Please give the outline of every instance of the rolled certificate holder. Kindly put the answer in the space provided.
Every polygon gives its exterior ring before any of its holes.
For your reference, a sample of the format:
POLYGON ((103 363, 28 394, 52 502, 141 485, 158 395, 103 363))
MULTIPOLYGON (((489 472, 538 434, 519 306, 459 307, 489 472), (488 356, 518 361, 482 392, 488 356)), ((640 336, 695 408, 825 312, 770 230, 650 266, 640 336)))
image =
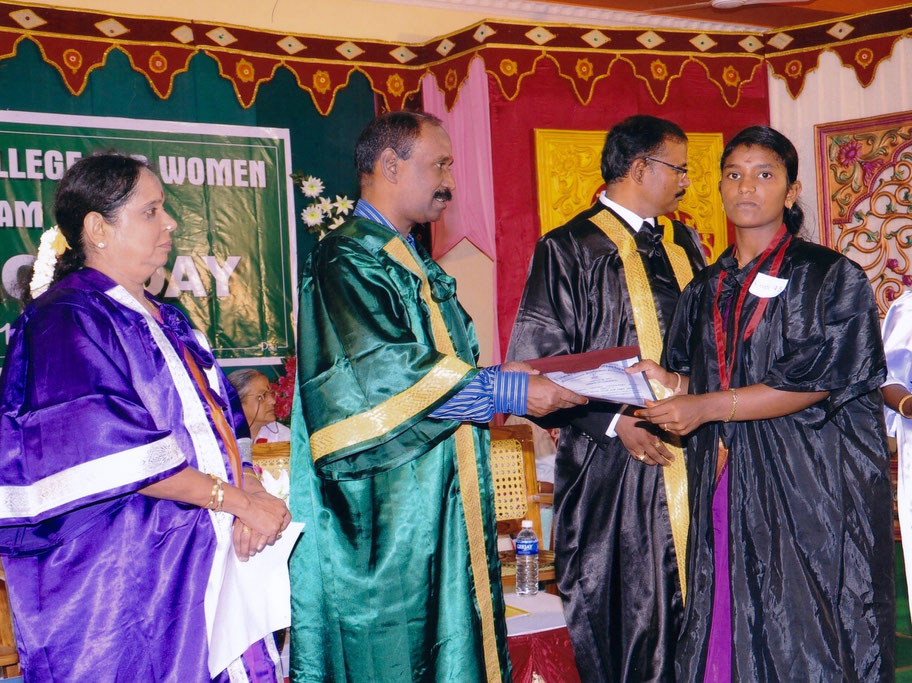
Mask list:
POLYGON ((626 374, 626 368, 641 360, 639 346, 625 346, 582 353, 548 357, 525 361, 555 383, 591 399, 631 405, 645 406, 645 400, 656 400, 655 395, 644 373, 626 374))

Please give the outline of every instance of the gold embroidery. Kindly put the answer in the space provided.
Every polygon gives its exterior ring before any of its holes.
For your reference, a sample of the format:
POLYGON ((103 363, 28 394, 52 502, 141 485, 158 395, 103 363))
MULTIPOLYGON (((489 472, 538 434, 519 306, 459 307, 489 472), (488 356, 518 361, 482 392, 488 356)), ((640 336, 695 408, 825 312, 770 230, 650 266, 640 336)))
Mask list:
POLYGON ((438 305, 432 298, 430 285, 424 270, 403 241, 395 237, 383 249, 395 260, 419 277, 421 281, 421 296, 429 310, 435 346, 441 353, 455 355, 455 351, 450 337, 438 305))
MULTIPOLYGON (((494 625, 494 612, 484 533, 482 510, 473 428, 468 425, 460 425, 455 434, 458 474, 463 509, 466 523, 469 554, 482 630, 482 640, 487 678, 492 682, 501 680, 499 658, 494 625)), ((389 255, 421 279, 421 296, 429 311, 436 349, 442 353, 455 354, 454 348, 438 304, 433 300, 427 276, 409 248, 400 239, 394 239, 383 248, 389 255)))
POLYGON ((672 267, 677 283, 682 291, 692 278, 693 274, 689 260, 685 251, 682 247, 674 242, 674 228, 671 220, 664 216, 657 217, 658 224, 663 228, 663 245, 672 267))
POLYGON ((312 457, 315 461, 348 446, 379 437, 387 433, 400 423, 414 416, 445 395, 473 367, 454 356, 446 356, 415 384, 408 389, 388 399, 370 410, 347 418, 319 430, 311 436, 312 457))
POLYGON ((494 627, 493 600, 485 543, 482 511, 473 428, 464 424, 458 428, 455 435, 456 443, 458 474, 469 545, 470 560, 475 586, 475 592, 480 614, 485 665, 488 682, 501 681, 499 658, 494 627))
MULTIPOLYGON (((624 269, 626 285, 633 309, 634 320, 642 356, 658 363, 661 359, 662 341, 654 299, 643 262, 636 249, 635 241, 626 228, 606 209, 591 219, 617 247, 624 269)), ((689 506, 685 457, 679 441, 675 438, 675 443, 665 443, 674 458, 673 463, 662 469, 683 602, 686 599, 685 565, 689 515, 689 506)), ((663 242, 679 286, 682 290, 692 277, 692 271, 682 248, 673 243, 673 227, 667 219, 660 217, 659 224, 665 229, 663 242)), ((671 395, 671 391, 656 383, 652 383, 653 389, 660 399, 671 395)))

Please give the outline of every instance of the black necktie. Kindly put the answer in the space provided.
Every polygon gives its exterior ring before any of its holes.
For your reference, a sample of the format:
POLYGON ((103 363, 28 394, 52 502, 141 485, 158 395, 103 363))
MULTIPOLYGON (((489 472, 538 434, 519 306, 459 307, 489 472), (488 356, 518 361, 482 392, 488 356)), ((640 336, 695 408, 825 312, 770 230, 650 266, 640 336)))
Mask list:
POLYGON ((677 285, 664 250, 662 239, 663 235, 661 227, 654 227, 649 221, 644 221, 640 229, 635 236, 635 241, 638 253, 642 255, 647 271, 651 277, 667 286, 677 289, 677 285))
POLYGON ((664 253, 661 247, 662 241, 662 234, 655 229, 649 221, 644 221, 635 236, 635 240, 638 252, 648 259, 655 259, 664 260, 664 253))

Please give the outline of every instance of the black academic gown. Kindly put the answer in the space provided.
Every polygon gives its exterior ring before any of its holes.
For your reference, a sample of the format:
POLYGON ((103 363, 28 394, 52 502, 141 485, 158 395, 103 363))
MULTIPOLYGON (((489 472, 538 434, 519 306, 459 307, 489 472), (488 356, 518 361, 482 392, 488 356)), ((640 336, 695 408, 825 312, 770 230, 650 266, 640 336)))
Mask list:
MULTIPOLYGON (((778 277, 788 281, 784 291, 771 297, 753 336, 736 346, 731 388, 761 383, 781 391, 830 391, 830 398, 797 413, 769 420, 705 424, 688 441, 688 463, 693 511, 688 552, 688 587, 684 626, 677 650, 677 674, 679 681, 703 681, 713 597, 712 501, 718 439, 729 447, 729 529, 734 681, 893 681, 895 612, 891 493, 881 399, 878 388, 885 379, 885 362, 873 292, 861 268, 832 250, 794 238, 786 251, 778 277)), ((739 271, 729 249, 712 265, 697 275, 682 295, 666 340, 667 368, 690 376, 691 394, 721 389, 713 325, 713 308, 721 270, 728 272, 719 295, 719 311, 731 310, 754 262, 739 271)), ((761 299, 748 294, 740 316, 742 331, 761 299)), ((767 257, 759 272, 768 273, 771 259, 767 257)), ((727 339, 734 338, 731 314, 727 339)))
MULTIPOLYGON (((588 406, 554 415, 544 426, 562 426, 556 460, 554 522, 557 578, 579 671, 583 681, 667 681, 673 678, 673 652, 681 621, 682 601, 661 467, 650 467, 632 458, 619 439, 604 435, 619 406, 593 401, 588 406)), ((508 351, 512 361, 638 344, 622 263, 616 247, 589 218, 607 209, 599 203, 541 238, 536 247, 508 351)), ((663 335, 680 292, 661 242, 643 233, 636 239, 652 288, 663 335)), ((674 223, 674 241, 683 247, 695 271, 705 262, 696 232, 681 223, 674 223)))

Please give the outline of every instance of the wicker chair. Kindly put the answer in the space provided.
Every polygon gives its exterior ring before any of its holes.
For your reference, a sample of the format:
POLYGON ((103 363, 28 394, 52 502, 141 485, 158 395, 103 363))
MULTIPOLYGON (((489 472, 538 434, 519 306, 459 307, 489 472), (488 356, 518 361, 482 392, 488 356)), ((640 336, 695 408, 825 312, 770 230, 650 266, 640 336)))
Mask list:
POLYGON ((261 478, 264 486, 268 492, 284 499, 287 504, 288 500, 287 478, 282 484, 282 473, 290 475, 290 442, 257 443, 253 444, 251 450, 253 464, 261 469, 263 473, 261 478))
MULTIPOLYGON (((494 486, 495 513, 499 531, 509 533, 517 531, 523 518, 531 520, 536 534, 542 539, 542 527, 539 506, 553 504, 553 495, 539 493, 536 472, 532 430, 528 425, 491 426, 491 464, 494 486)), ((548 592, 556 592, 555 580, 554 555, 551 550, 539 550, 539 580, 546 583, 548 592)), ((515 551, 500 551, 502 570, 502 583, 506 586, 515 585, 516 563, 515 551)))
POLYGON ((5 573, 0 566, 0 673, 4 679, 20 673, 18 664, 19 660, 15 639, 6 584, 5 573))

